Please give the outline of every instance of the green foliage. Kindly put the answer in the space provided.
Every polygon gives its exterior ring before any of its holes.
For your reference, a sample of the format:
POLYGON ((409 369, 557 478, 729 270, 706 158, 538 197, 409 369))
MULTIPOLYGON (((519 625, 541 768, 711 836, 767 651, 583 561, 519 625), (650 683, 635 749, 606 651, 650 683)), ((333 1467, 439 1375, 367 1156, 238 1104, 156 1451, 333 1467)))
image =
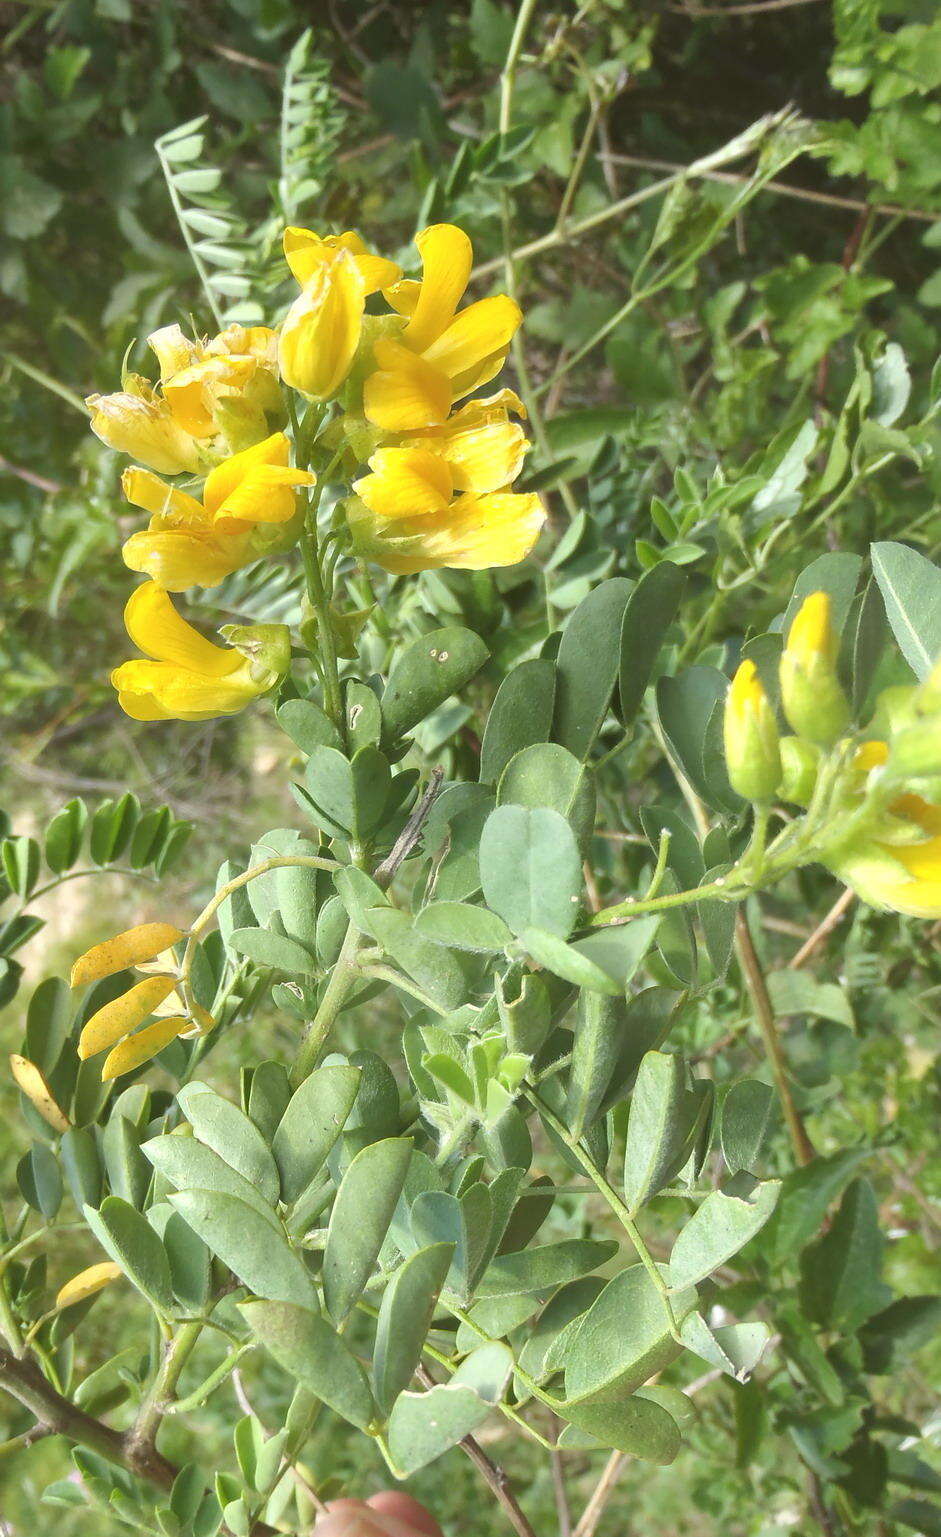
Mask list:
MULTIPOLYGON (((528 322, 516 373, 537 441, 525 478, 552 512, 535 559, 512 569, 387 577, 350 555, 332 481, 320 505, 342 698, 332 710, 295 555, 236 575, 197 600, 206 624, 283 620, 310 646, 251 731, 268 781, 286 764, 295 801, 241 805, 237 840, 218 832, 211 789, 198 806, 200 860, 179 923, 220 899, 185 947, 192 998, 215 1022, 112 1085, 77 1050, 88 1017, 128 987, 126 972, 75 994, 35 969, 9 1037, 22 1061, 3 1209, 23 1213, 0 1224, 0 1331, 47 1385, 107 1425, 161 1441, 176 1475, 152 1485, 77 1436, 70 1477, 61 1439, 24 1450, 34 1419, 17 1396, 2 1398, 14 1482, 28 1467, 12 1530, 28 1530, 40 1495, 65 1533, 157 1530, 171 1537, 311 1529, 311 1501, 406 1475, 448 1530, 505 1530, 464 1477, 459 1442, 486 1427, 538 1532, 557 1519, 542 1452, 555 1444, 575 1518, 613 1450, 631 1458, 604 1517, 610 1527, 762 1535, 785 1523, 848 1532, 938 1529, 939 1470, 929 1382, 936 1355, 937 957, 931 927, 856 905, 840 928, 824 926, 840 890, 819 867, 795 864, 770 891, 729 881, 749 858, 749 810, 728 784, 721 736, 729 676, 749 657, 776 707, 782 639, 807 593, 828 592, 854 724, 869 733, 876 696, 927 676, 939 653, 938 421, 938 21, 931 7, 844 3, 800 12, 736 17, 603 4, 536 14, 500 90, 517 9, 493 0, 462 7, 347 7, 314 32, 294 3, 166 6, 146 29, 119 4, 27 8, 6 50, 18 73, 1 111, 4 432, 2 710, 24 755, 72 719, 80 775, 157 740, 157 760, 172 760, 184 733, 136 724, 119 740, 101 709, 106 671, 121 656, 116 475, 76 408, 89 388, 114 388, 124 350, 140 368, 146 333, 161 323, 277 323, 291 292, 278 247, 285 222, 361 233, 408 264, 413 229, 449 219, 473 234, 483 291, 509 267, 528 322), (106 1254, 131 1286, 57 1310, 60 1282, 106 1254), (766 981, 776 1059, 753 982, 747 946, 766 981)), ((18 806, 0 844, 0 1002, 12 1000, 63 880, 117 870, 162 878, 181 851, 189 826, 142 788, 69 801, 38 821, 18 806)))

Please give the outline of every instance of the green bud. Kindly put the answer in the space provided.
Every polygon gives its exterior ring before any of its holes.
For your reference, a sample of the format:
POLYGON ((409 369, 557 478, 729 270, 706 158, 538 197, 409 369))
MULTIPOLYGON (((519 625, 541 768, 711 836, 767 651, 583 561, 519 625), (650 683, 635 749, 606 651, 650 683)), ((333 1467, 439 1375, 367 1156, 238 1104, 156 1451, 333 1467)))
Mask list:
POLYGON ((795 736, 784 736, 780 742, 780 755, 783 774, 779 792, 782 799, 791 803, 807 807, 813 794, 823 754, 820 748, 795 736))

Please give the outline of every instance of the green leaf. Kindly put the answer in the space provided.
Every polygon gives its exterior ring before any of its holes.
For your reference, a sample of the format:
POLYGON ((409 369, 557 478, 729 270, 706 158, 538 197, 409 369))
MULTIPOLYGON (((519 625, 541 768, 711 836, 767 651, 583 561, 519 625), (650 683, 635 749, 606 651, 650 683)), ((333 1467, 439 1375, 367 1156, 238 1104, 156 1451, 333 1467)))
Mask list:
POLYGON ((490 710, 481 745, 479 778, 482 783, 496 783, 513 757, 529 745, 547 742, 551 730, 555 691, 555 666, 550 660, 534 659, 522 663, 510 671, 500 685, 490 710))
POLYGON ((282 1367, 311 1394, 358 1428, 367 1429, 374 1416, 373 1400, 365 1372, 343 1339, 322 1315, 287 1301, 251 1300, 240 1304, 240 1310, 253 1331, 282 1367))
POLYGON ((24 1200, 48 1222, 52 1221, 58 1213, 63 1193, 63 1182, 58 1162, 53 1152, 43 1143, 34 1143, 28 1152, 24 1154, 17 1165, 16 1172, 17 1185, 24 1200))
MULTIPOLYGON (((619 1394, 630 1394, 681 1354, 681 1346, 673 1339, 663 1298, 642 1264, 625 1268, 609 1282, 568 1339, 561 1363, 565 1371, 565 1411, 568 1416, 572 1403, 609 1395, 615 1387, 619 1394)), ((696 1291, 674 1292, 670 1300, 678 1324, 695 1307, 696 1291)))
POLYGON ((325 1303, 335 1321, 340 1324, 348 1315, 368 1281, 402 1190, 411 1154, 411 1142, 405 1138, 387 1138, 365 1147, 354 1157, 342 1179, 332 1211, 323 1258, 323 1283, 325 1303))
POLYGON ((274 1158, 257 1128, 235 1105, 197 1081, 183 1086, 176 1097, 199 1139, 216 1152, 251 1184, 256 1188, 263 1199, 272 1204, 277 1201, 279 1193, 279 1178, 274 1158))
POLYGON ((447 1384, 440 1384, 423 1393, 402 1392, 396 1401, 389 1420, 388 1441, 391 1458, 400 1475, 406 1476, 425 1466, 479 1427, 499 1400, 513 1364, 512 1354, 504 1345, 494 1343, 483 1346, 466 1358, 447 1384))
POLYGON ((711 1274, 748 1243, 765 1224, 773 1211, 780 1192, 780 1181, 767 1181, 756 1186, 749 1196, 741 1197, 716 1190, 706 1197, 676 1238, 671 1255, 669 1268, 672 1287, 690 1286, 711 1274))
POLYGON ((662 1466, 673 1462, 681 1446, 681 1435, 675 1420, 666 1408, 639 1393, 615 1392, 584 1404, 567 1405, 563 1412, 572 1424, 596 1438, 607 1447, 662 1466))
POLYGON ((198 1189, 231 1195, 251 1206, 266 1220, 275 1232, 280 1232, 280 1226, 270 1203, 264 1199, 251 1181, 235 1169, 210 1147, 192 1137, 173 1134, 154 1138, 142 1145, 141 1151, 159 1173, 177 1190, 198 1189))
POLYGON ((623 616, 620 639, 619 680, 620 718, 625 725, 630 724, 639 709, 665 636, 675 618, 687 581, 686 572, 669 561, 663 560, 644 574, 630 595, 623 616))
POLYGON ((497 806, 486 821, 480 843, 480 865, 482 886, 488 906, 502 917, 517 936, 532 926, 564 939, 571 931, 577 918, 582 884, 581 860, 571 827, 559 813, 545 808, 527 809, 518 805, 497 806))
POLYGON ((492 1204, 488 1188, 477 1182, 463 1192, 459 1198, 443 1191, 425 1190, 412 1203, 409 1215, 412 1230, 421 1246, 442 1241, 452 1247, 453 1253, 446 1280, 447 1287, 466 1304, 470 1298, 478 1278, 490 1255, 493 1220, 492 1204))
POLYGON ((607 1089, 619 1058, 627 1020, 627 1005, 625 999, 592 992, 583 992, 579 996, 564 1117, 569 1130, 577 1141, 598 1116, 607 1089))
POLYGON ((861 1178, 853 1181, 845 1191, 838 1211, 828 1231, 801 1255, 801 1299, 808 1317, 827 1328, 851 1333, 890 1302, 893 1293, 880 1279, 884 1244, 875 1192, 867 1180, 861 1178))
POLYGON ((621 996, 622 987, 575 945, 569 944, 547 930, 531 927, 526 929, 520 937, 528 953, 536 963, 577 986, 592 989, 615 996, 621 996))
POLYGON ((354 1066, 332 1065, 318 1068, 298 1087, 285 1110, 272 1142, 271 1150, 280 1175, 282 1199, 291 1204, 300 1196, 321 1168, 348 1119, 360 1086, 362 1072, 354 1066))
POLYGON ((570 823, 583 853, 587 852, 594 825, 596 809, 596 788, 592 771, 557 743, 537 743, 518 752, 508 764, 500 780, 497 795, 498 805, 513 804, 531 808, 546 807, 559 813, 570 823))
POLYGON ((251 1292, 271 1300, 296 1303, 310 1307, 316 1306, 316 1297, 310 1277, 302 1260, 290 1247, 285 1237, 274 1229, 270 1221, 242 1200, 218 1191, 191 1189, 170 1194, 169 1201, 207 1245, 251 1292))
POLYGON ((84 1217, 90 1229, 110 1258, 119 1265, 130 1281, 161 1314, 167 1315, 173 1308, 173 1296, 169 1263, 163 1244, 144 1216, 126 1202, 115 1196, 108 1196, 97 1211, 88 1204, 84 1209, 84 1217))
POLYGON ((941 572, 925 557, 909 547, 894 542, 879 542, 870 546, 873 570, 884 600, 889 623, 900 649, 920 681, 926 678, 941 653, 941 572))
POLYGON ((753 1173, 761 1160, 767 1145, 780 1121, 780 1110, 778 1098, 773 1088, 760 1080, 745 1078, 733 1084, 723 1098, 721 1109, 721 1146, 726 1165, 732 1174, 742 1169, 753 1173))
POLYGON ((454 902, 434 902, 421 909, 415 918, 414 933, 439 944, 467 951, 490 954, 501 951, 512 941, 512 933, 502 919, 486 909, 466 903, 454 902))
POLYGON ((872 1155, 868 1147, 857 1147, 840 1151, 828 1157, 817 1157, 808 1165, 787 1175, 783 1182, 777 1208, 767 1230, 766 1239, 777 1261, 792 1261, 817 1231, 830 1205, 861 1164, 872 1155))
POLYGON ((662 677, 657 684, 656 697, 659 719, 671 753, 699 796, 708 804, 731 812, 740 808, 741 802, 729 785, 721 742, 725 695, 728 687, 728 679, 713 667, 693 666, 673 677, 662 677))
POLYGON ((626 1140, 624 1186, 628 1206, 634 1212, 659 1191, 687 1161, 699 1130, 707 1101, 701 1087, 688 1088, 686 1067, 681 1056, 649 1051, 640 1064, 631 1101, 626 1140))
POLYGON ((400 1392, 407 1387, 419 1362, 438 1296, 449 1268, 454 1251, 452 1244, 440 1243, 421 1249, 404 1261, 387 1286, 380 1309, 373 1355, 373 1381, 376 1400, 382 1413, 388 1414, 400 1392))
POLYGON ((310 755, 305 776, 305 782, 316 812, 320 814, 327 829, 343 836, 351 834, 360 840, 369 836, 382 821, 390 792, 391 772, 388 762, 374 745, 360 747, 350 761, 338 750, 326 746, 316 747, 310 755))
POLYGON ((606 715, 619 669, 621 624, 632 587, 625 578, 616 577, 601 583, 575 609, 563 633, 556 662, 557 684, 553 728, 554 739, 579 759, 587 758, 606 715))
POLYGON ((476 1292, 481 1299, 547 1291, 581 1278, 609 1261, 617 1252, 618 1246, 615 1241, 578 1238, 537 1246, 515 1253, 500 1255, 489 1265, 476 1292))
POLYGON ((309 950, 295 939, 268 929, 251 927, 233 930, 229 937, 229 948, 239 955, 245 956, 256 964, 292 974, 311 975, 316 972, 316 962, 309 950))
POLYGON ((661 914, 649 914, 634 919, 628 924, 614 925, 595 931, 574 942, 574 949, 598 966, 623 990, 628 986, 655 939, 661 920, 661 914))
POLYGON ((413 728, 475 675, 487 660, 489 653, 483 641, 471 631, 460 627, 447 627, 426 633, 401 651, 393 665, 381 701, 385 735, 391 741, 395 741, 413 728))
POLYGON ((338 731, 320 706, 309 700, 294 699, 286 701, 277 711, 278 722, 304 754, 310 755, 318 747, 325 746, 339 750, 342 745, 338 731))
POLYGON ((84 801, 76 798, 67 803, 52 819, 47 826, 44 841, 44 856, 46 864, 53 873, 59 874, 71 868, 78 858, 86 825, 88 821, 88 811, 84 801))
POLYGON ((404 972, 410 977, 443 1009, 455 1009, 464 1002, 467 992, 467 978, 459 960, 441 944, 425 937, 408 915, 390 907, 376 908, 370 913, 370 927, 377 940, 404 972))

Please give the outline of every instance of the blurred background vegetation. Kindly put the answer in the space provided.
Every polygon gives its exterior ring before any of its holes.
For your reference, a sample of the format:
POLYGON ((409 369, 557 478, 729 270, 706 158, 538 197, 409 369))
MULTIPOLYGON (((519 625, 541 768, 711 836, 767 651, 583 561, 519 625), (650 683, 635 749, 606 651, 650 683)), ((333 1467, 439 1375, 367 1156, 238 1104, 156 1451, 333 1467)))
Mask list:
MULTIPOLYGON (((469 229, 481 264, 542 241, 515 263, 539 445, 529 479, 545 489, 558 522, 583 509, 556 550, 551 605, 558 619, 604 574, 636 575, 665 549, 688 568, 693 596, 687 656, 782 611, 797 570, 828 549, 864 551, 871 537, 909 539, 935 559, 940 546, 938 429, 927 420, 941 319, 941 20, 935 0, 596 1, 540 6, 514 80, 512 152, 493 150, 515 11, 497 0, 19 0, 0 4, 0 719, 8 812, 27 833, 73 794, 95 802, 129 787, 201 828, 176 865, 170 897, 188 903, 220 856, 290 813, 263 713, 232 721, 142 728, 119 716, 106 679, 126 652, 120 613, 131 583, 118 552, 129 527, 116 458, 88 433, 82 396, 116 388, 123 356, 146 372, 146 333, 175 319, 208 332, 218 317, 274 320, 284 299, 278 240, 284 222, 358 231, 393 256, 423 223, 447 217, 469 229), (815 126, 802 154, 757 192, 736 160, 673 195, 664 223, 662 198, 636 196, 790 103, 815 126), (904 431, 890 409, 859 434, 858 392, 889 338, 895 347, 881 389, 910 394, 904 431), (618 320, 645 253, 669 243, 664 281, 618 320), (736 516, 757 475, 778 479, 746 538, 736 516), (817 487, 808 518, 789 524, 808 475, 817 487), (196 118, 193 131, 158 155, 155 140, 196 118), (201 284, 183 236, 203 246, 201 284)), ((939 1108, 929 991, 941 981, 930 935, 870 916, 856 919, 842 963, 855 1003, 854 1030, 810 1010, 791 1039, 811 1106, 865 1126, 880 1104, 907 1151, 883 1185, 895 1283, 905 1292, 929 1288, 938 1242, 929 1156, 939 1108)), ((753 1458, 751 1421, 775 1414, 775 1385, 761 1406, 727 1389, 708 1400, 673 1471, 628 1470, 600 1530, 764 1537, 802 1522, 794 1492, 803 1477, 774 1443, 753 1458)), ((100 933, 111 911, 123 922, 152 916, 146 885, 114 876, 65 888, 24 962, 33 980, 100 933)), ((31 1463, 0 1464, 0 1531, 70 1530, 67 1512, 29 1513, 60 1452, 51 1444, 31 1463)), ((492 1530, 457 1453, 415 1482, 448 1530, 492 1530)), ((291 612, 291 568, 231 580, 212 600, 226 617, 291 612)), ((523 1446, 500 1450, 524 1481, 536 1530, 556 1529, 551 1474, 523 1446)), ((425 577, 408 602, 487 606, 495 594, 485 583, 425 577)), ((338 1476, 368 1481, 366 1440, 339 1434, 317 1454, 338 1476)), ((893 1383, 897 1412, 924 1415, 931 1393, 923 1359, 893 1383)), ((444 759, 474 749, 461 715, 424 747, 444 759)), ((598 1459, 572 1456, 567 1468, 574 1492, 590 1490, 598 1459)), ((729 1031, 729 1019, 702 1022, 701 1050, 729 1031)), ((389 605, 393 625, 410 622, 405 601, 389 605)), ((206 1410, 206 1438, 226 1436, 206 1410)))

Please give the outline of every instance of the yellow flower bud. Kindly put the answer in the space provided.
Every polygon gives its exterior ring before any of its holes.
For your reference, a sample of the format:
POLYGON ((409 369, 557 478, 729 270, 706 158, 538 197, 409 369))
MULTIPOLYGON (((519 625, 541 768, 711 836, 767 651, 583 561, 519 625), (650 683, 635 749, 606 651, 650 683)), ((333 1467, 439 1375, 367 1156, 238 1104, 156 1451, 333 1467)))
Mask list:
POLYGON ((327 400, 336 394, 349 372, 360 340, 366 293, 366 285, 353 256, 344 248, 338 248, 316 266, 311 277, 290 309, 282 327, 279 346, 279 361, 282 378, 290 386, 319 400, 327 400))
POLYGON ((824 592, 816 592, 806 598, 792 623, 780 664, 782 703, 787 720, 799 737, 824 746, 832 745, 845 730, 850 718, 849 705, 836 672, 837 639, 831 625, 829 596, 824 592))
POLYGON ((727 770, 732 788, 746 800, 765 804, 773 798, 780 782, 782 771, 778 732, 773 710, 753 662, 748 660, 741 662, 729 689, 724 716, 724 741, 727 770))

